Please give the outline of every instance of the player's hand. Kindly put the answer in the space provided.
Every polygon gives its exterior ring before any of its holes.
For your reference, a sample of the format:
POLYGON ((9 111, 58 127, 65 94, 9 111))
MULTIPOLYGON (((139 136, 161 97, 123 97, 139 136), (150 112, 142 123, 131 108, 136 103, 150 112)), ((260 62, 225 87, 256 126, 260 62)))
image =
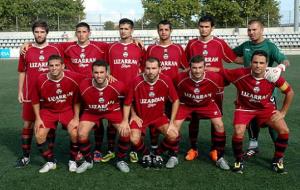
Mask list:
POLYGON ((37 133, 40 127, 41 128, 45 128, 44 122, 40 119, 37 119, 35 120, 34 129, 36 135, 37 133))
POLYGON ((142 126, 143 122, 143 120, 135 114, 132 114, 130 119, 129 124, 131 124, 134 120, 140 129, 141 127, 142 129, 143 124, 142 126))
POLYGON ((179 134, 179 132, 177 128, 173 122, 170 122, 167 130, 167 134, 171 136, 176 136, 176 138, 179 134))
POLYGON ((32 44, 31 42, 25 42, 20 48, 20 54, 23 55, 24 55, 32 44))
POLYGON ((109 83, 112 83, 117 81, 117 79, 111 75, 109 75, 111 74, 107 75, 107 79, 109 83))
POLYGON ((72 129, 78 128, 79 124, 79 119, 78 118, 74 118, 69 122, 68 127, 69 128, 70 127, 72 129))
POLYGON ((23 92, 19 92, 18 95, 18 100, 21 105, 24 101, 24 99, 23 92))
POLYGON ((121 136, 129 136, 130 134, 130 128, 128 122, 123 120, 120 125, 119 132, 121 136))
POLYGON ((272 112, 273 114, 271 117, 271 121, 274 122, 278 121, 279 120, 284 118, 285 116, 286 115, 278 110, 276 110, 272 112))
POLYGON ((280 76, 282 71, 281 68, 277 67, 267 67, 264 77, 264 78, 270 82, 274 83, 278 80, 280 76))
POLYGON ((139 39, 133 38, 132 41, 133 39, 133 43, 134 43, 142 49, 144 49, 144 45, 143 41, 139 39))

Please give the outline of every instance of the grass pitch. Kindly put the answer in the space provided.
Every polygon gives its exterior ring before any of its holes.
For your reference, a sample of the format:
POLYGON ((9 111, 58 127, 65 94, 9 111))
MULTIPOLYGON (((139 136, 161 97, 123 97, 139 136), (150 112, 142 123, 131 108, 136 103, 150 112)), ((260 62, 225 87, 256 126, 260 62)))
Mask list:
MULTIPOLYGON (((201 121, 200 128, 200 134, 198 138, 200 154, 200 156, 197 160, 190 162, 184 160, 184 153, 188 147, 187 134, 187 127, 183 127, 182 132, 183 135, 181 143, 180 164, 173 170, 164 169, 158 170, 146 170, 142 168, 137 164, 130 164, 131 172, 128 174, 124 174, 118 171, 112 163, 107 164, 95 164, 93 169, 81 174, 68 173, 67 167, 69 144, 67 133, 59 128, 57 135, 55 152, 59 162, 57 169, 45 174, 39 174, 38 170, 44 162, 41 158, 34 143, 32 147, 31 164, 23 169, 18 169, 14 168, 15 161, 21 155, 20 140, 20 134, 22 126, 22 121, 20 118, 20 106, 17 101, 17 60, 0 60, 0 166, 0 189, 84 189, 173 189, 285 189, 299 189, 300 185, 300 127, 299 129, 300 121, 299 113, 300 107, 300 99, 298 94, 300 91, 299 77, 300 67, 300 56, 289 56, 291 65, 287 70, 286 78, 292 86, 296 94, 292 105, 286 117, 286 120, 290 129, 290 137, 289 146, 286 152, 285 163, 288 173, 287 175, 279 175, 270 170, 270 164, 274 149, 272 142, 267 129, 262 129, 259 137, 260 153, 256 157, 251 159, 245 163, 245 171, 243 175, 236 174, 229 171, 222 171, 213 165, 208 156, 210 144, 210 124, 206 121, 201 121)), ((232 124, 233 103, 235 96, 235 88, 232 86, 225 88, 224 115, 223 119, 225 124, 227 136, 226 151, 226 158, 232 164, 234 160, 231 146, 232 124)), ((244 144, 247 145, 247 138, 244 144)))

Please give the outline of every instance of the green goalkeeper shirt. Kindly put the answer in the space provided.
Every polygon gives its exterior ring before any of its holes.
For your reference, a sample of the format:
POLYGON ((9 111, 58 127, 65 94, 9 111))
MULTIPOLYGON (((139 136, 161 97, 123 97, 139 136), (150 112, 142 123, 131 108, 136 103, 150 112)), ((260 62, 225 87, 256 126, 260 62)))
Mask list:
POLYGON ((243 55, 244 67, 249 67, 251 62, 251 57, 254 51, 258 50, 262 50, 266 52, 268 55, 269 62, 268 66, 270 67, 274 66, 274 62, 276 62, 278 64, 287 59, 286 57, 275 44, 268 39, 264 39, 264 41, 258 44, 256 44, 250 41, 247 41, 243 43, 237 47, 233 49, 237 56, 242 57, 243 55))

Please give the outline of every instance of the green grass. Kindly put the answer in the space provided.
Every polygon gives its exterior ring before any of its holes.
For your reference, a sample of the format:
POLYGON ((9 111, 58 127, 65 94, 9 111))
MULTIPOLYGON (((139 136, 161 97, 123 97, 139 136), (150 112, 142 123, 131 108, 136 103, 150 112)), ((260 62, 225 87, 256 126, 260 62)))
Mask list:
MULTIPOLYGON (((20 118, 20 106, 17 102, 17 60, 0 60, 0 101, 0 189, 125 189, 219 189, 299 189, 300 185, 300 153, 299 149, 300 145, 299 110, 300 100, 298 94, 300 91, 299 79, 300 63, 300 56, 290 56, 291 66, 288 68, 286 77, 292 86, 296 94, 294 101, 286 118, 290 131, 290 139, 285 160, 288 175, 279 175, 270 170, 270 163, 273 153, 274 148, 267 130, 262 128, 259 141, 260 145, 260 154, 256 157, 246 162, 246 167, 243 175, 238 175, 231 172, 221 171, 212 164, 208 158, 210 142, 210 124, 206 121, 201 121, 199 140, 200 157, 198 160, 190 162, 184 161, 183 154, 188 147, 187 140, 187 127, 183 127, 183 137, 181 143, 180 164, 174 170, 162 169, 158 171, 150 169, 146 170, 135 164, 130 164, 131 171, 128 175, 120 172, 111 164, 95 164, 94 168, 83 174, 75 174, 67 172, 68 148, 69 141, 66 132, 59 128, 56 144, 55 152, 59 161, 57 170, 44 174, 39 174, 38 171, 43 162, 34 143, 32 147, 33 151, 31 156, 32 160, 31 165, 23 169, 14 169, 15 161, 21 153, 20 142, 20 134, 22 126, 22 121, 20 118)), ((224 114, 224 121, 227 133, 226 157, 231 164, 234 160, 231 148, 232 122, 233 104, 235 96, 235 88, 231 86, 225 89, 224 114)))

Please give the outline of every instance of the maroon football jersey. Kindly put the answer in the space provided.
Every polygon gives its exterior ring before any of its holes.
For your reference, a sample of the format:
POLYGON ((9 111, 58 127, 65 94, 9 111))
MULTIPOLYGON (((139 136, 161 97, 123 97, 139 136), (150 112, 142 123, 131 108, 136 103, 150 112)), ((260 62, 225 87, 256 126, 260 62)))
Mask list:
POLYGON ((168 76, 174 81, 179 73, 179 69, 185 69, 189 66, 183 49, 179 44, 175 44, 171 44, 166 46, 155 44, 156 45, 151 45, 148 47, 146 55, 146 59, 149 57, 154 57, 158 59, 161 63, 161 67, 162 73, 168 76))
POLYGON ((35 84, 36 85, 33 90, 32 97, 32 104, 36 104, 40 103, 40 109, 46 109, 51 111, 55 113, 63 112, 68 110, 73 109, 73 105, 79 102, 79 87, 77 75, 76 75, 70 71, 64 71, 63 76, 60 80, 53 80, 49 78, 47 73, 41 74, 38 78, 35 84))
POLYGON ((233 70, 224 69, 224 76, 228 81, 233 83, 236 86, 237 90, 236 109, 251 110, 263 109, 265 108, 274 107, 274 102, 272 96, 273 91, 275 87, 281 87, 286 81, 281 76, 276 83, 272 83, 263 78, 256 78, 251 75, 251 68, 239 68, 237 69, 231 69, 233 70))
POLYGON ((23 86, 23 93, 25 101, 31 101, 31 97, 30 92, 32 92, 35 81, 36 81, 40 74, 48 72, 48 58, 52 55, 60 55, 61 57, 61 52, 59 48, 55 45, 51 44, 49 44, 43 47, 38 47, 33 44, 34 45, 30 46, 24 55, 20 55, 18 67, 18 72, 25 72, 25 78, 23 86))
POLYGON ((64 51, 64 61, 66 65, 67 69, 84 75, 90 77, 92 76, 92 64, 97 60, 106 60, 107 57, 108 45, 107 43, 103 42, 90 41, 86 46, 81 46, 76 42, 69 42, 61 43, 59 44, 64 51))
POLYGON ((189 41, 185 49, 188 60, 190 60, 193 56, 200 55, 204 57, 206 64, 207 67, 212 67, 223 68, 222 60, 229 63, 233 62, 236 58, 236 56, 232 50, 227 44, 225 41, 216 37, 213 37, 212 39, 206 42, 203 41, 198 38, 193 39, 189 41))
POLYGON ((120 110, 120 97, 124 96, 124 85, 122 82, 118 81, 111 83, 109 83, 106 87, 100 88, 96 87, 93 83, 94 79, 90 78, 87 78, 81 82, 80 87, 81 98, 83 102, 84 111, 95 114, 103 113, 107 113, 113 111, 120 110))
POLYGON ((223 90, 224 85, 223 78, 220 74, 208 71, 204 73, 204 76, 202 80, 198 81, 193 80, 190 75, 190 72, 185 72, 180 74, 179 77, 177 85, 177 90, 180 101, 180 102, 189 106, 205 106, 209 104, 214 101, 216 94, 223 90))
POLYGON ((110 69, 111 75, 113 76, 120 81, 121 81, 126 85, 128 85, 131 81, 134 78, 139 74, 140 70, 141 63, 144 55, 144 50, 142 49, 134 43, 130 43, 126 44, 118 42, 117 42, 110 44, 110 45, 108 53, 110 69))
POLYGON ((162 74, 160 74, 156 82, 150 83, 145 80, 143 75, 140 75, 136 78, 135 78, 130 87, 128 95, 125 100, 125 104, 128 105, 134 104, 137 115, 143 119, 145 123, 151 121, 160 117, 164 115, 165 111, 165 104, 168 99, 172 102, 176 101, 178 98, 175 88, 170 78, 162 74))

